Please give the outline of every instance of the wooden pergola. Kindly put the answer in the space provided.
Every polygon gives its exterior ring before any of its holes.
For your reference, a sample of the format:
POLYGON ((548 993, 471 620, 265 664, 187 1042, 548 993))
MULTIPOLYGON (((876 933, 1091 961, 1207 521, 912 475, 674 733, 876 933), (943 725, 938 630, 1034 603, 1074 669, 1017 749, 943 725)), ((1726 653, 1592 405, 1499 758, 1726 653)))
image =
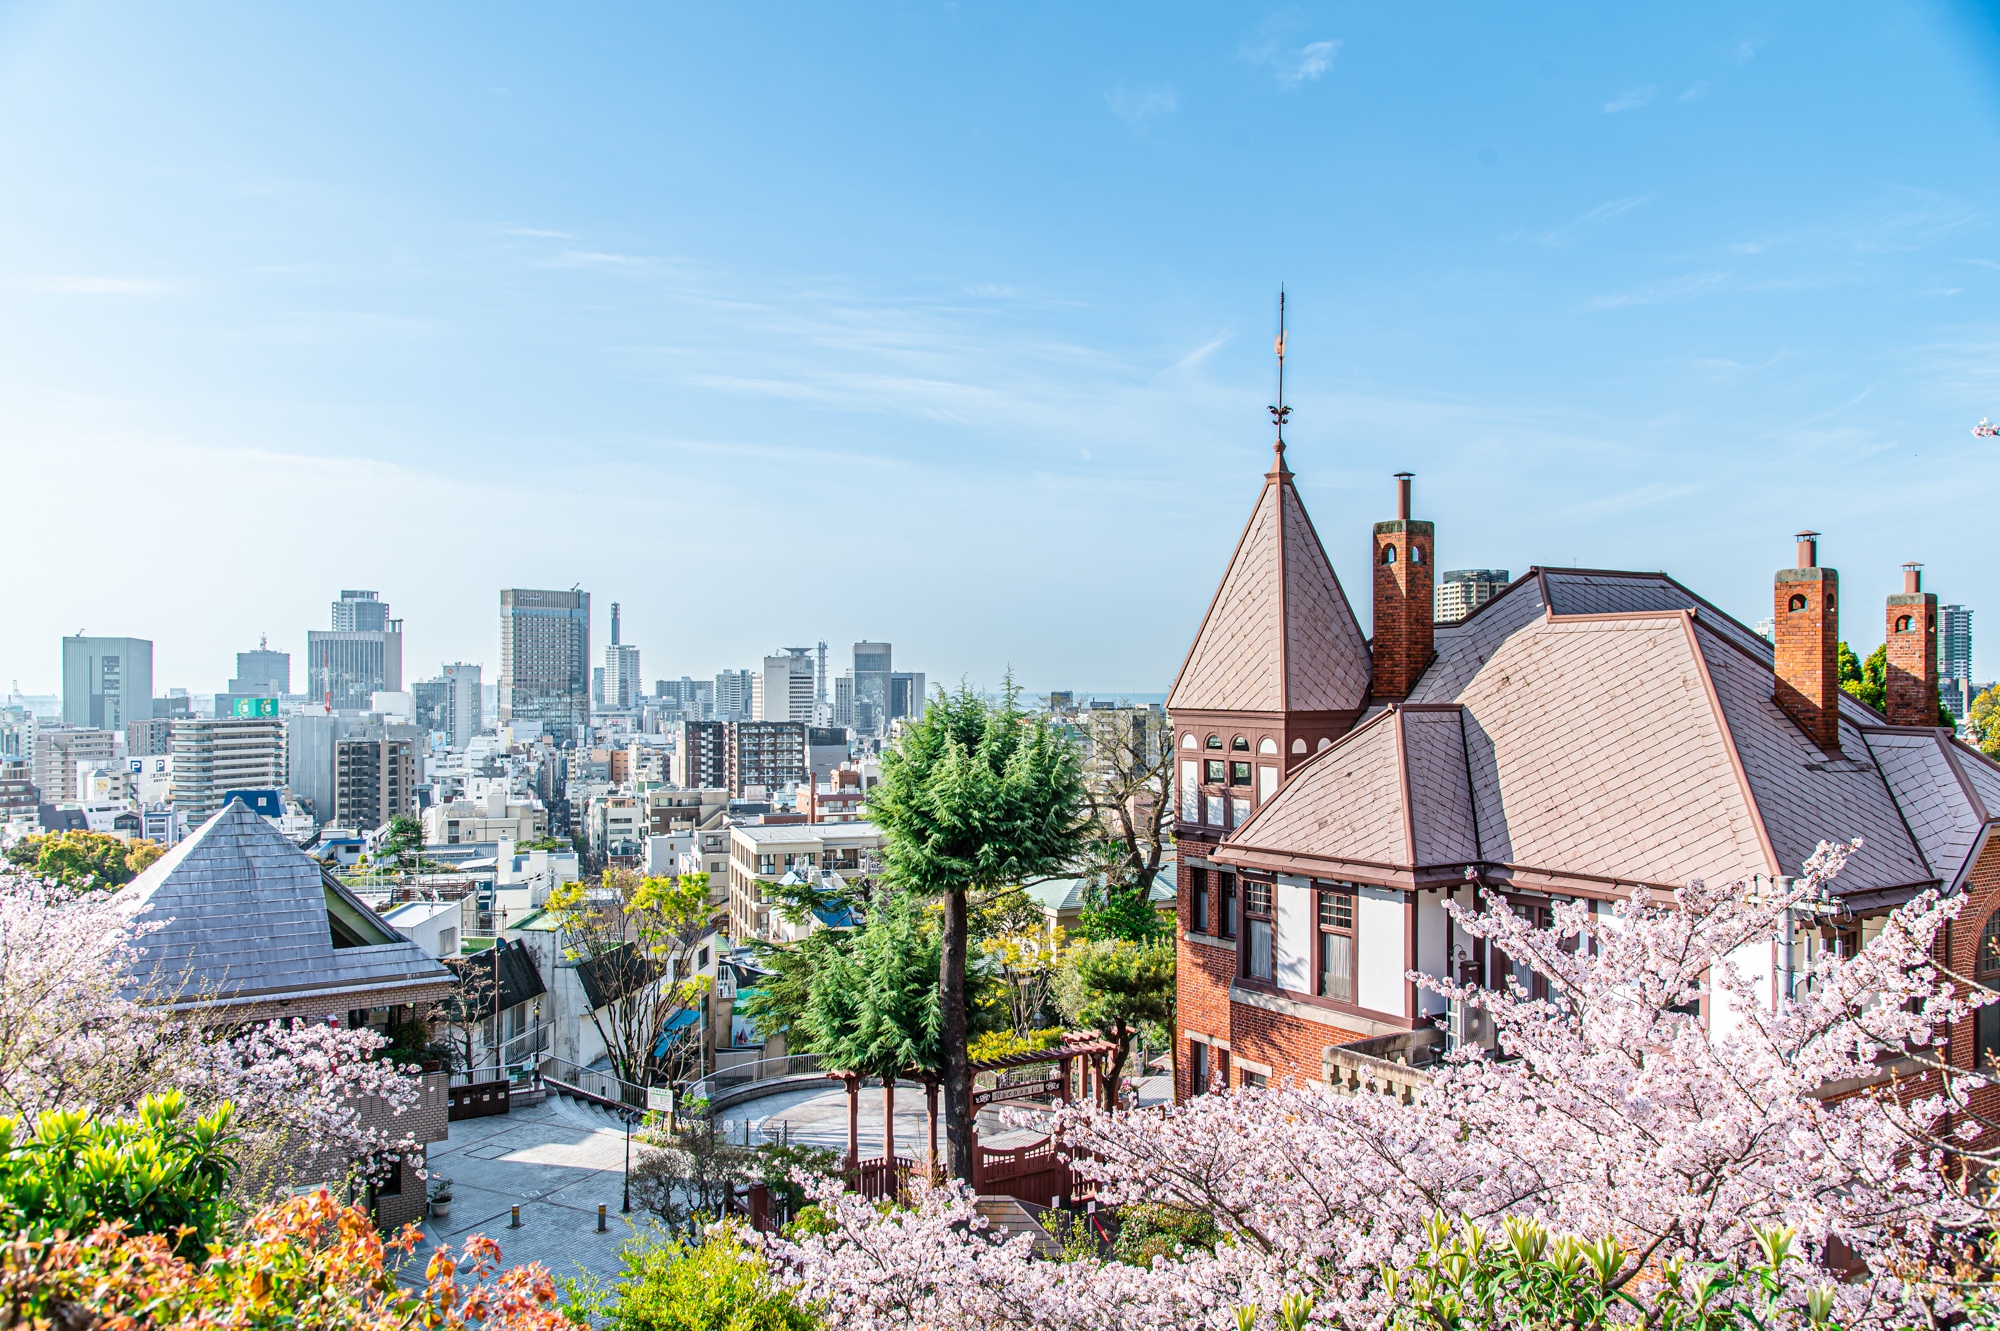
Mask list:
MULTIPOLYGON (((1093 1034, 1072 1032, 1065 1034, 1061 1043, 1046 1050, 1024 1052, 971 1062, 971 1075, 1045 1064, 1059 1065, 1054 1075, 1040 1080, 974 1092, 973 1111, 997 1101, 1038 1098, 1045 1094, 1066 1104, 1072 1100, 1072 1085, 1080 1069, 1081 1077, 1075 1093, 1088 1097, 1103 1081, 1103 1059, 1116 1051, 1116 1044, 1093 1034)), ((859 1156, 859 1096, 862 1074, 837 1071, 825 1074, 844 1083, 848 1098, 848 1138, 847 1169, 859 1182, 864 1166, 859 1156)), ((904 1073, 925 1086, 927 1113, 926 1169, 934 1173, 937 1167, 938 1099, 941 1080, 932 1073, 911 1069, 904 1073)), ((882 1170, 895 1169, 894 1126, 895 1075, 883 1076, 884 1128, 882 1170)))

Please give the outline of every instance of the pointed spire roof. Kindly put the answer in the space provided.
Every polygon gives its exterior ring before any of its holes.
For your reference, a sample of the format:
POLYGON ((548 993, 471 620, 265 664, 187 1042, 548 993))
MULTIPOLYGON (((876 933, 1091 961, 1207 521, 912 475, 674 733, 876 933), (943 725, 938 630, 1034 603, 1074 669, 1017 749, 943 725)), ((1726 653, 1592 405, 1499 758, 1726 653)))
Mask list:
POLYGON ((1168 709, 1243 712, 1350 711, 1364 707, 1372 671, 1367 642, 1294 486, 1281 443, 1275 445, 1273 465, 1229 565, 1168 699, 1168 709))
POLYGON ((232 801, 118 892, 138 913, 140 925, 165 923, 140 941, 144 954, 134 971, 141 980, 149 976, 184 994, 185 1002, 224 1003, 357 992, 395 991, 377 1002, 412 1002, 427 995, 410 991, 446 985, 452 978, 446 968, 323 872, 321 865, 239 800, 232 801))

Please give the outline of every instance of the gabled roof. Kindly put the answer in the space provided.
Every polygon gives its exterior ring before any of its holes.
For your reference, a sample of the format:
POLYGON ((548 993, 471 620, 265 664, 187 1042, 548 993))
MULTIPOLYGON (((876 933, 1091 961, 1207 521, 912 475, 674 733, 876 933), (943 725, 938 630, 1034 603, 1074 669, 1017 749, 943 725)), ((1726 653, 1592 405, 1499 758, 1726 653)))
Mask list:
POLYGON ((347 993, 374 995, 364 1006, 416 1001, 451 981, 447 970, 415 944, 404 940, 368 906, 324 877, 322 866, 240 801, 232 801, 118 892, 140 909, 139 922, 168 922, 146 938, 134 978, 172 990, 183 1004, 232 1003, 347 993))
POLYGON ((453 959, 447 963, 453 971, 472 980, 469 991, 478 996, 480 1006, 486 1009, 504 1011, 542 996, 547 991, 532 956, 522 941, 517 939, 453 959), (498 994, 494 991, 496 969, 498 994))
POLYGON ((1377 866, 1399 881, 1436 880, 1468 865, 1524 880, 1675 886, 1692 879, 1797 873, 1821 840, 1865 839, 1834 887, 1860 908, 1897 901, 1933 882, 1951 883, 1984 820, 1980 790, 1991 783, 2000 810, 2000 769, 1932 730, 1887 727, 1873 710, 1843 702, 1841 758, 1822 754, 1773 700, 1773 651, 1759 636, 1663 575, 1612 571, 1535 569, 1458 624, 1437 628, 1437 657, 1405 705, 1381 711, 1293 774, 1280 793, 1225 842, 1220 858, 1329 874, 1377 866))
POLYGON ((1371 673, 1369 647, 1294 486, 1280 446, 1277 457, 1206 616, 1167 700, 1170 710, 1261 712, 1357 710, 1365 704, 1371 673))

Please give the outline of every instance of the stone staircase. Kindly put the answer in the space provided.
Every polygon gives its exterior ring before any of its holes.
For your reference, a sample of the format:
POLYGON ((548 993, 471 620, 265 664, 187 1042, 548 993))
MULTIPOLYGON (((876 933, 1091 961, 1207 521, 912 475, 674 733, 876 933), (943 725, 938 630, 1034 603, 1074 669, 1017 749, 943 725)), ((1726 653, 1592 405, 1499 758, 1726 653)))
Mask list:
POLYGON ((976 1209, 994 1230, 1010 1234, 1029 1233, 1036 1254, 1048 1260, 1061 1260, 1064 1255, 1062 1247, 1034 1218, 1020 1202, 1011 1197, 987 1196, 977 1199, 976 1209))

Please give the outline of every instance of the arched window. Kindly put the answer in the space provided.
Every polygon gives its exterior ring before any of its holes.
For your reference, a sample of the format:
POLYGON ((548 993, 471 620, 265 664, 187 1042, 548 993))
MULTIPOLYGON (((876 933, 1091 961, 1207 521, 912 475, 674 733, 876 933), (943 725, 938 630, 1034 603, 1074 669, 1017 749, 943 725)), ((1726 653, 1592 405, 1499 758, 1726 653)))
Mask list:
POLYGON ((1896 632, 1906 632, 1910 630, 1912 623, 1912 617, 1908 615, 1898 617, 1895 627, 1896 632))
POLYGON ((1223 748, 1223 743, 1219 735, 1211 734, 1206 738, 1206 748, 1214 750, 1219 750, 1223 748))
POLYGON ((1802 594, 1795 594, 1789 599, 1788 606, 1789 611, 1801 611, 1807 608, 1807 598, 1802 594))
POLYGON ((1234 751, 1246 752, 1250 751, 1250 744, 1247 738, 1241 735, 1236 735, 1231 742, 1231 749, 1234 751))
POLYGON ((1329 738, 1322 737, 1317 743, 1315 751, 1323 750, 1331 746, 1332 742, 1329 738))
POLYGON ((1298 738, 1293 741, 1291 748, 1292 753, 1297 754, 1304 754, 1308 751, 1304 738, 1298 738))
POLYGON ((1410 562, 1415 563, 1420 563, 1424 562, 1424 552, 1421 546, 1413 546, 1410 555, 1410 562))
POLYGON ((1392 545, 1388 545, 1383 548, 1381 563, 1385 565, 1393 565, 1396 561, 1396 548, 1392 545))
POLYGON ((1257 750, 1259 754, 1277 754, 1279 750, 1276 741, 1267 736, 1261 739, 1257 750))
POLYGON ((1978 974, 1989 975, 2000 971, 2000 909, 1990 914, 1982 932, 1976 963, 1976 970, 1978 974))
POLYGON ((1192 732, 1184 733, 1182 744, 1183 748, 1193 749, 1198 747, 1198 742, 1195 736, 1192 732))

